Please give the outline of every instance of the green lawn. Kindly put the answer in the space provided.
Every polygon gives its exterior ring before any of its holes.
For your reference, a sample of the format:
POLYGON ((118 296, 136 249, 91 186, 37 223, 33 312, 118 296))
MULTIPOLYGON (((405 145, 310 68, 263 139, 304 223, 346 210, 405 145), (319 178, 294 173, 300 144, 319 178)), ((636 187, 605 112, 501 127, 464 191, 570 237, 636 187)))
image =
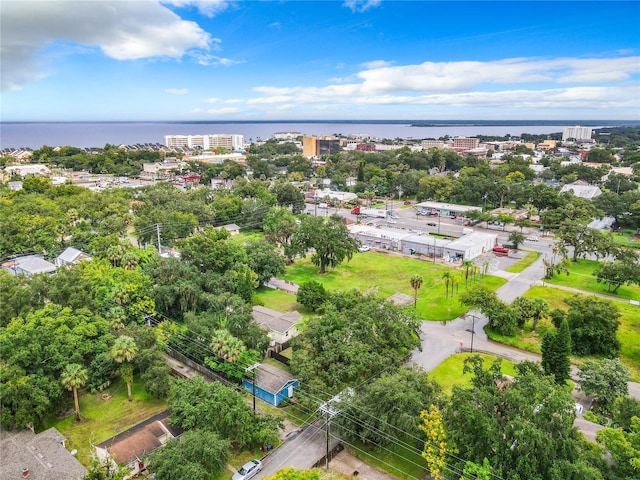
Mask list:
MULTIPOLYGON (((126 384, 119 379, 108 389, 103 392, 96 394, 87 393, 80 396, 79 401, 82 420, 77 423, 74 415, 61 419, 53 417, 45 419, 44 428, 56 427, 67 439, 67 446, 69 450, 78 449, 77 459, 85 466, 89 466, 93 452, 92 445, 96 445, 167 409, 168 405, 165 400, 152 399, 144 390, 140 382, 136 380, 132 386, 133 402, 128 402, 126 384)), ((72 399, 69 406, 72 407, 72 399)))
MULTIPOLYGON (((640 308, 623 301, 614 301, 621 313, 618 337, 621 343, 621 360, 631 370, 633 381, 640 381, 640 308)), ((530 324, 525 325, 524 329, 515 337, 506 337, 491 333, 491 338, 497 341, 540 354, 540 344, 545 331, 554 328, 549 320, 543 320, 538 325, 537 332, 532 332, 530 324)), ((557 308, 565 310, 569 307, 564 303, 564 299, 571 297, 574 293, 569 292, 551 287, 533 287, 524 296, 530 298, 542 298, 549 304, 550 308, 557 308)), ((574 364, 580 359, 573 359, 574 364)))
POLYGON ((281 312, 286 312, 299 309, 295 295, 282 291, 263 286, 254 291, 253 303, 257 305, 263 305, 274 310, 281 312))
POLYGON ((549 283, 566 286, 596 293, 600 293, 627 299, 636 299, 640 300, 640 287, 636 285, 622 285, 615 294, 608 291, 608 285, 604 283, 598 283, 593 273, 601 262, 591 260, 581 259, 577 262, 568 262, 569 276, 563 273, 555 275, 552 279, 544 281, 549 283))
MULTIPOLYGON (((284 279, 300 284, 313 280, 320 282, 329 290, 346 290, 354 288, 364 292, 371 292, 386 298, 398 292, 413 296, 410 280, 411 276, 417 274, 422 276, 424 281, 418 293, 417 312, 418 316, 425 319, 441 321, 456 318, 467 310, 458 301, 458 293, 465 291, 464 270, 432 263, 428 261, 401 257, 371 251, 363 253, 356 253, 350 262, 345 262, 323 275, 318 274, 318 268, 312 265, 309 257, 297 261, 287 268, 284 279), (445 285, 442 275, 446 270, 459 278, 457 293, 446 298, 445 285)), ((492 276, 478 277, 478 281, 493 290, 504 284, 507 280, 492 276)), ((276 309, 269 304, 265 301, 266 306, 276 309)))
POLYGON ((505 269, 508 272, 515 273, 519 273, 521 272, 535 262, 540 257, 541 253, 536 251, 529 251, 525 257, 519 260, 511 266, 505 269))
MULTIPOLYGON (((468 353, 461 353, 450 356, 434 369, 430 372, 429 376, 439 384, 443 389, 445 393, 450 394, 452 389, 453 385, 459 385, 465 387, 471 384, 471 374, 463 374, 463 366, 464 360, 472 355, 479 355, 468 353)), ((512 376, 516 375, 515 366, 514 362, 502 359, 501 368, 502 373, 512 376)), ((482 354, 478 354, 484 359, 484 367, 488 368, 497 357, 492 355, 482 354)))
POLYGON ((621 232, 612 234, 612 238, 617 245, 623 246, 631 248, 640 248, 640 236, 634 236, 635 230, 631 229, 625 229, 621 232))

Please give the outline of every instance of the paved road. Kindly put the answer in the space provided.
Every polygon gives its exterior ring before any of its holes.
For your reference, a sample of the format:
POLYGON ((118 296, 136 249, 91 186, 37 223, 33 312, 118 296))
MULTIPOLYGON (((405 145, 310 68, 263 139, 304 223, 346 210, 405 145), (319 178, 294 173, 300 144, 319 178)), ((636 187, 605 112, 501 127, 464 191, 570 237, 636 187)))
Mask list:
MULTIPOLYGON (((296 469, 310 469, 317 462, 325 456, 326 450, 325 422, 324 418, 320 418, 302 430, 294 433, 290 435, 286 442, 262 459, 263 465, 263 470, 254 478, 258 479, 272 475, 282 468, 294 467, 296 469)), ((334 448, 338 444, 338 440, 330 438, 330 450, 334 448)))

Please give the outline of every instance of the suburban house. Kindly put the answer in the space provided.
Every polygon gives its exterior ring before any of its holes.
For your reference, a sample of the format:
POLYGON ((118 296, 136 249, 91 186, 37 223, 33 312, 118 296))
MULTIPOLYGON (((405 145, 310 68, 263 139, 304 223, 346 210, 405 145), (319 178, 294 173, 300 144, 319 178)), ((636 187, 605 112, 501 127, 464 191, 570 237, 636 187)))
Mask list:
POLYGON ((290 339, 298 334, 297 323, 301 320, 302 316, 299 312, 295 311, 284 313, 278 312, 262 306, 253 306, 253 319, 262 329, 266 330, 271 341, 270 348, 278 353, 289 346, 290 339))
POLYGON ((55 480, 81 480, 87 473, 87 469, 75 458, 74 453, 66 450, 65 443, 66 439, 56 428, 52 427, 38 434, 30 430, 12 431, 0 429, 0 459, 2 459, 2 466, 0 470, 0 480, 11 480, 19 478, 25 478, 55 480))
POLYGON ((217 228, 219 229, 223 229, 230 233, 230 235, 238 235, 240 232, 240 227, 233 223, 231 224, 227 224, 217 228))
POLYGON ((73 265, 77 264, 81 261, 85 260, 89 261, 93 258, 85 253, 77 249, 72 247, 67 247, 55 260, 55 264, 57 267, 61 267, 69 265, 73 265))
POLYGON ((35 255, 24 255, 26 256, 17 257, 2 263, 2 269, 13 275, 27 275, 27 276, 44 273, 47 274, 55 274, 56 270, 56 265, 43 259, 41 256, 35 255))
POLYGON ((145 456, 164 444, 170 439, 178 437, 183 431, 179 428, 172 426, 169 422, 170 411, 167 410, 101 443, 95 447, 97 457, 101 460, 109 459, 116 464, 125 464, 131 473, 126 476, 124 480, 145 471, 147 466, 145 456))
POLYGON ((248 392, 253 394, 254 388, 256 397, 272 405, 277 406, 284 400, 293 397, 295 390, 299 385, 298 380, 293 377, 287 372, 277 367, 266 364, 261 364, 253 370, 256 376, 252 379, 243 379, 243 386, 248 392))
POLYGON ((590 200, 602 194, 602 191, 599 187, 591 185, 586 182, 582 180, 578 180, 578 181, 565 185, 561 188, 560 193, 571 191, 577 197, 585 198, 590 200))

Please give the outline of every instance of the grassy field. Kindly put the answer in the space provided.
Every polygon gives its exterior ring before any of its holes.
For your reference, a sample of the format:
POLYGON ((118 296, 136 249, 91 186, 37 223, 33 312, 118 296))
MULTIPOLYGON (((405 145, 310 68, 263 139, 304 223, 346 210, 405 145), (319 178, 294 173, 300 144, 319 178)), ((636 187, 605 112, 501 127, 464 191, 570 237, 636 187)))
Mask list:
MULTIPOLYGON (((630 368, 633 381, 640 381, 640 307, 621 301, 614 301, 621 313, 618 337, 621 343, 621 359, 626 366, 630 368)), ((530 324, 526 325, 524 330, 515 337, 505 337, 491 333, 491 338, 497 341, 540 354, 540 345, 544 333, 553 327, 549 320, 542 320, 539 324, 536 332, 532 332, 530 324)), ((524 296, 530 298, 542 298, 549 304, 551 308, 568 309, 568 306, 564 303, 564 299, 571 297, 573 293, 551 287, 533 287, 524 296)), ((580 359, 573 359, 573 363, 578 363, 580 359)))
POLYGON ((535 262, 540 257, 541 253, 536 251, 529 251, 525 257, 521 259, 511 266, 505 269, 508 272, 515 273, 519 273, 521 272, 535 262))
POLYGON ((627 299, 633 299, 640 300, 640 287, 636 285, 622 285, 615 294, 608 291, 608 285, 604 283, 598 283, 593 273, 601 262, 591 260, 581 259, 577 262, 568 262, 569 276, 563 273, 555 275, 552 279, 544 281, 549 283, 566 286, 596 293, 600 293, 627 299))
MULTIPOLYGON (((466 353, 461 353, 450 356, 433 370, 429 374, 431 378, 437 382, 443 389, 445 393, 450 394, 452 389, 453 385, 459 385, 465 387, 471 385, 471 374, 463 374, 463 364, 465 359, 476 354, 466 353)), ((507 375, 515 376, 516 372, 513 362, 503 359, 501 365, 501 372, 507 375)), ((484 360, 484 367, 488 368, 498 357, 491 355, 483 354, 479 354, 484 360)))
POLYGON ((56 427, 67 439, 67 446, 68 450, 78 449, 77 459, 85 466, 90 465, 91 457, 93 452, 92 445, 96 445, 167 409, 168 405, 165 400, 152 399, 143 389, 139 381, 134 381, 132 388, 133 402, 128 402, 126 384, 118 379, 109 389, 97 394, 88 393, 80 396, 79 401, 82 420, 77 423, 74 415, 61 419, 53 417, 45 419, 45 429, 56 427))
POLYGON ((612 234, 612 238, 617 245, 623 246, 631 248, 640 248, 640 236, 635 236, 635 229, 623 229, 622 232, 612 234))
MULTIPOLYGON (((355 288, 364 292, 371 292, 386 298, 398 292, 413 296, 414 292, 410 284, 411 276, 417 274, 422 276, 424 281, 418 293, 417 312, 418 316, 425 319, 441 321, 455 318, 467 310, 458 301, 458 294, 465 291, 464 270, 432 263, 427 261, 374 252, 364 253, 356 253, 350 262, 346 262, 323 275, 318 274, 318 268, 311 264, 309 257, 296 261, 294 265, 288 267, 284 279, 300 284, 313 280, 320 282, 329 290, 344 290, 355 288), (459 280, 457 291, 452 297, 450 287, 449 298, 446 298, 445 285, 442 275, 447 271, 456 276, 459 280)), ((486 276, 478 281, 493 290, 507 282, 503 278, 486 276)), ((266 306, 276 309, 262 297, 266 306)))

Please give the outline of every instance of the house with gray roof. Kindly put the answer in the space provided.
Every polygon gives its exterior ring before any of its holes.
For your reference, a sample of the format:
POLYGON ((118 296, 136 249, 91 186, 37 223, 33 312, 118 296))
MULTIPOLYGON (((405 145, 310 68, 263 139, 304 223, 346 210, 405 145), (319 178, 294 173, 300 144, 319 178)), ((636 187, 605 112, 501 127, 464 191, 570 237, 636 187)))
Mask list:
POLYGON ((243 379, 243 386, 247 391, 253 394, 255 390, 255 397, 277 407, 284 399, 293 397, 295 390, 299 385, 299 381, 284 370, 268 364, 260 364, 254 370, 256 376, 252 379, 243 379))
POLYGON ((55 260, 55 265, 59 267, 78 264, 81 261, 85 260, 89 261, 93 258, 85 253, 73 247, 67 247, 55 260))
POLYGON ((88 473, 85 467, 66 449, 65 444, 66 439, 55 427, 49 429, 37 434, 30 430, 12 431, 0 429, 0 457, 2 464, 0 471, 0 480, 11 480, 21 478, 28 478, 42 480, 80 480, 88 473))
POLYGON ((13 275, 27 275, 27 276, 39 274, 55 274, 56 270, 56 265, 43 259, 40 255, 26 255, 8 260, 2 263, 2 269, 13 275))
POLYGON ((301 320, 302 316, 299 312, 294 311, 283 313, 261 306, 253 306, 253 321, 263 329, 266 330, 271 341, 270 347, 277 352, 279 352, 288 346, 291 339, 298 334, 297 323, 301 320))
POLYGON ((591 200, 597 197, 602 194, 602 190, 598 187, 587 183, 579 179, 578 181, 565 185, 561 188, 560 193, 571 191, 577 197, 591 200))

